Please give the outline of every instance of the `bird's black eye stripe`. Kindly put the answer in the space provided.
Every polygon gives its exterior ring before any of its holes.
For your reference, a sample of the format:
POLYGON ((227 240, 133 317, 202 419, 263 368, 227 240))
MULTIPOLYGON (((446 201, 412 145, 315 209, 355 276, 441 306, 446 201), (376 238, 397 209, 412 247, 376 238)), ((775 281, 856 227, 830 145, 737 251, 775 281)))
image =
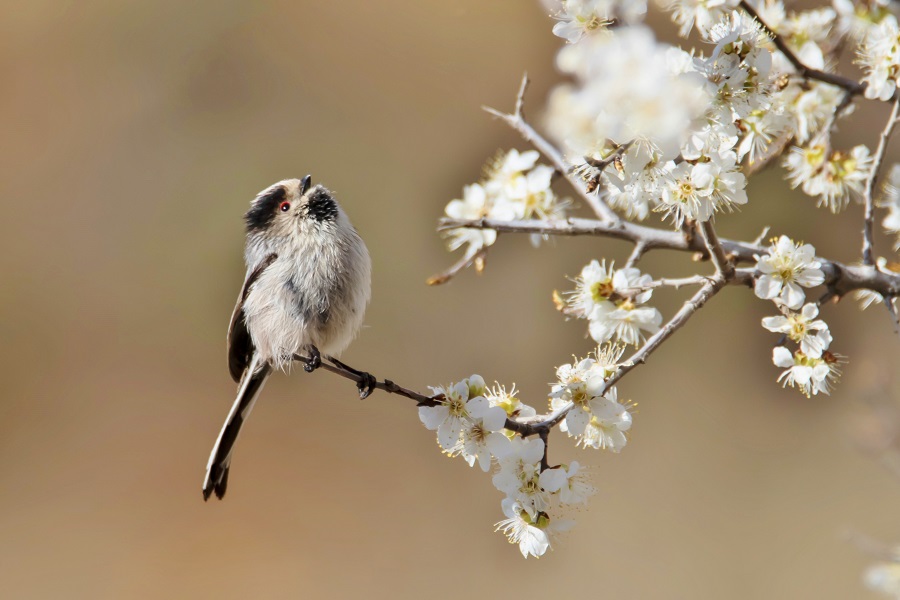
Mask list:
POLYGON ((333 220, 337 217, 338 209, 336 202, 329 192, 325 189, 319 188, 312 192, 309 197, 307 203, 307 217, 321 222, 333 220))
POLYGON ((255 199, 247 213, 245 215, 245 219, 248 231, 259 231, 267 228, 275 216, 276 208, 285 201, 286 195, 285 187, 279 186, 269 190, 255 199))

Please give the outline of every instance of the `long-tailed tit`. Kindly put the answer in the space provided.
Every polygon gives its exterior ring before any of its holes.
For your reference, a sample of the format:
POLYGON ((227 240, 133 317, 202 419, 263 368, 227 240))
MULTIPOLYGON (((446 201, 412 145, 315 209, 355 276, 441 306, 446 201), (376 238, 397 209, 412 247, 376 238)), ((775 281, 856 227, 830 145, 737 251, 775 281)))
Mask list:
MULTIPOLYGON (((359 330, 370 295, 371 263, 367 248, 330 191, 320 185, 312 186, 310 175, 301 179, 282 180, 257 194, 245 216, 247 232, 245 256, 247 273, 231 318, 227 341, 229 370, 238 387, 237 395, 209 458, 203 488, 204 500, 214 493, 220 500, 225 494, 234 446, 243 425, 267 379, 274 370, 287 368, 299 352, 311 357, 304 368, 310 372, 321 364, 320 354, 337 355, 345 349, 359 330)), ((368 374, 360 373, 369 384, 360 383, 361 396, 366 396, 374 380, 368 374)))

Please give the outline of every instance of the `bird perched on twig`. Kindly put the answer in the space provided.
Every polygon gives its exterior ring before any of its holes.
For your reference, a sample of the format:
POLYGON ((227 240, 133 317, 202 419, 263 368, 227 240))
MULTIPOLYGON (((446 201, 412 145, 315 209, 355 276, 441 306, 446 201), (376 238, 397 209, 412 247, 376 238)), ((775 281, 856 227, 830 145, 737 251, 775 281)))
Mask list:
MULTIPOLYGON (((367 248, 330 191, 321 185, 311 186, 311 176, 300 179, 287 179, 271 185, 256 196, 245 216, 247 233, 245 256, 247 273, 231 318, 227 341, 229 371, 239 385, 237 395, 209 458, 203 488, 204 500, 214 493, 220 499, 224 496, 235 443, 246 419, 272 370, 288 368, 296 354, 309 354, 304 370, 311 372, 321 364, 321 356, 337 355, 347 347, 359 330, 370 295, 371 263, 367 248)), ((359 385, 361 397, 367 396, 375 382, 370 374, 357 373, 363 377, 359 385)))

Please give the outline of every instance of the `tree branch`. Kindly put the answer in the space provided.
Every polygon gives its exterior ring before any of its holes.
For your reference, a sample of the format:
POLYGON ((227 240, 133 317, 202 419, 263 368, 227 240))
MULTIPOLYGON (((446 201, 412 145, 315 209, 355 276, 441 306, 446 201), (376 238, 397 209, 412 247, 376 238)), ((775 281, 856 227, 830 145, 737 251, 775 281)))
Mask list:
POLYGON ((432 286, 444 284, 461 271, 475 263, 479 263, 479 261, 483 261, 487 253, 487 247, 481 248, 471 256, 465 256, 461 259, 442 272, 432 276, 425 281, 427 285, 432 286))
POLYGON ((735 270, 734 266, 726 255, 716 234, 713 224, 709 221, 706 221, 701 224, 701 228, 707 249, 716 268, 717 273, 723 277, 726 282, 732 278, 735 270))
POLYGON ((614 223, 620 221, 618 215, 601 199, 597 195, 589 193, 581 180, 574 176, 570 171, 570 167, 560 152, 525 121, 524 114, 524 96, 528 83, 527 73, 523 78, 517 98, 515 112, 514 114, 507 114, 487 106, 481 107, 487 112, 501 119, 516 131, 548 160, 554 167, 568 182, 578 194, 592 209, 599 218, 614 223))
POLYGON ((867 85, 849 78, 808 67, 801 61, 783 38, 763 21, 755 9, 745 0, 741 0, 739 7, 758 22, 764 31, 772 40, 777 49, 781 51, 803 78, 819 81, 842 88, 853 95, 863 94, 867 85))
MULTIPOLYGON (((605 380, 599 395, 605 394, 608 390, 638 365, 643 364, 656 349, 679 329, 711 298, 723 288, 727 283, 722 275, 718 274, 708 279, 701 289, 689 299, 675 315, 656 333, 652 336, 625 362, 621 364, 615 373, 605 380)), ((524 427, 525 432, 520 431, 523 436, 538 433, 545 428, 551 428, 561 422, 567 413, 573 408, 574 404, 570 402, 564 406, 545 417, 532 418, 524 427)))
MULTIPOLYGON (((472 220, 462 220, 445 218, 440 220, 439 230, 466 227, 478 229, 493 229, 500 233, 534 233, 565 236, 598 236, 629 241, 636 244, 643 241, 646 251, 654 249, 664 249, 702 253, 703 257, 708 255, 708 250, 702 240, 695 237, 687 241, 680 232, 662 230, 627 222, 612 224, 602 221, 572 218, 558 221, 524 220, 505 221, 484 219, 472 220)), ((866 265, 850 265, 817 257, 825 276, 825 284, 833 288, 836 294, 842 295, 857 289, 869 289, 886 296, 900 296, 900 274, 888 273, 866 265)), ((764 255, 768 251, 767 247, 740 241, 720 239, 720 243, 726 255, 736 262, 756 262, 756 255, 764 255)))
POLYGON ((878 174, 884 160, 886 150, 890 137, 897 122, 900 111, 900 95, 893 102, 889 119, 880 135, 878 144, 868 178, 865 191, 865 209, 862 253, 863 263, 870 266, 875 264, 873 253, 874 192, 878 174))
MULTIPOLYGON (((441 396, 427 396, 400 386, 390 380, 386 379, 380 381, 376 380, 374 387, 385 392, 402 396, 416 401, 418 406, 437 406, 440 402, 441 396)), ((364 382, 365 378, 358 372, 354 372, 337 365, 322 361, 319 368, 358 383, 364 382)), ((298 354, 293 354, 293 360, 302 362, 305 364, 311 364, 311 358, 298 354)), ((331 360, 330 357, 324 357, 326 361, 331 360)))

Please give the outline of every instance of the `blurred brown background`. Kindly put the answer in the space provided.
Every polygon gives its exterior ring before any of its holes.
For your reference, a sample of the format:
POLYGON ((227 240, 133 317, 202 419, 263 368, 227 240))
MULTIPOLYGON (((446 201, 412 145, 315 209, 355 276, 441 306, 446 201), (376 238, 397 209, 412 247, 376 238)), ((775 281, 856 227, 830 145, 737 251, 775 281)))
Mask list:
MULTIPOLYGON (((555 74, 553 25, 537 2, 62 2, 7 2, 0 23, 3 218, 0 222, 2 396, 0 400, 0 595, 4 598, 344 598, 573 597, 722 599, 865 597, 858 578, 870 559, 841 537, 851 527, 884 540, 900 540, 898 480, 855 446, 860 430, 875 435, 867 401, 897 398, 898 341, 882 308, 860 313, 850 299, 823 311, 837 339, 832 347, 851 358, 835 395, 808 400, 777 385, 769 353, 777 337, 758 326, 772 306, 741 289, 728 290, 620 386, 620 396, 640 402, 630 443, 620 455, 575 450, 560 434, 553 441, 553 458, 591 464, 599 495, 574 517, 579 524, 545 559, 525 561, 491 525, 502 518, 499 494, 481 472, 442 457, 409 401, 379 393, 360 403, 351 384, 325 373, 278 375, 270 382, 239 444, 227 500, 203 504, 199 490, 208 453, 235 393, 225 365, 225 329, 242 276, 242 215, 254 193, 278 179, 309 174, 333 188, 370 246, 374 264, 374 292, 365 330, 344 357, 350 363, 419 390, 477 373, 522 388, 524 400, 541 407, 556 366, 590 350, 584 322, 563 322, 549 298, 592 257, 626 258, 629 247, 617 242, 567 238, 534 251, 525 238, 501 237, 483 277, 467 271, 446 287, 426 288, 425 278, 453 262, 434 230, 435 219, 497 149, 525 144, 479 109, 482 104, 510 109, 523 70, 533 75, 529 111, 536 118, 555 74)), ((748 209, 718 220, 721 235, 754 238, 767 222, 842 261, 858 257, 860 207, 839 218, 813 208, 813 200, 788 193, 777 168, 753 185, 748 209)), ((885 108, 866 103, 847 127, 844 143, 874 142, 885 108)), ((679 276, 696 267, 684 256, 650 255, 640 265, 654 275, 679 276)), ((659 307, 670 316, 681 298, 658 294, 659 307)))

